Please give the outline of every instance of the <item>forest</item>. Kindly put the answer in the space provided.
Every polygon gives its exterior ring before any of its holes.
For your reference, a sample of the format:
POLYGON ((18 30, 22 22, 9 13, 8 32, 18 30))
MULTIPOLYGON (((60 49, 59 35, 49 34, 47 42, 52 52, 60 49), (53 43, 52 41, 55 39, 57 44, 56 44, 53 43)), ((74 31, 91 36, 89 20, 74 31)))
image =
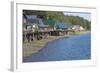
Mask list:
POLYGON ((55 26, 58 25, 59 22, 63 22, 67 23, 69 27, 75 25, 79 25, 86 29, 87 30, 91 30, 91 21, 89 21, 83 18, 83 17, 78 16, 74 16, 70 15, 72 16, 68 15, 64 15, 64 12, 54 11, 43 11, 29 10, 23 10, 23 15, 37 15, 37 17, 42 19, 44 21, 45 25, 55 26), (48 21, 51 21, 50 24, 47 24, 48 21))

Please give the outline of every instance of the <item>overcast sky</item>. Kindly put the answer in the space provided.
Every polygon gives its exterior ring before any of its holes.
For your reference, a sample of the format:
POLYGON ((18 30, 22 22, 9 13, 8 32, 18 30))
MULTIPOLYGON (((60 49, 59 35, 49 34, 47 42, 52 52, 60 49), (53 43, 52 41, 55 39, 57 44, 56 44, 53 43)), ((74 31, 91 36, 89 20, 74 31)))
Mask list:
POLYGON ((79 13, 75 12, 76 13, 72 12, 64 12, 64 16, 65 15, 78 16, 83 17, 83 18, 88 20, 91 21, 91 14, 89 13, 77 12, 79 13))

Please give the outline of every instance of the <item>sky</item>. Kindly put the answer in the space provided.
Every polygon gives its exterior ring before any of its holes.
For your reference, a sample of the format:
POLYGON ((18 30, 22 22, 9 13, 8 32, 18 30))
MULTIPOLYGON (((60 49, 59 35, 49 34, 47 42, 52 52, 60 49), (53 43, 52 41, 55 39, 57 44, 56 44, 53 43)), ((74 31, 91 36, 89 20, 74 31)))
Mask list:
POLYGON ((83 18, 88 20, 91 21, 91 14, 89 13, 77 12, 64 12, 64 16, 65 15, 78 16, 83 17, 83 18))

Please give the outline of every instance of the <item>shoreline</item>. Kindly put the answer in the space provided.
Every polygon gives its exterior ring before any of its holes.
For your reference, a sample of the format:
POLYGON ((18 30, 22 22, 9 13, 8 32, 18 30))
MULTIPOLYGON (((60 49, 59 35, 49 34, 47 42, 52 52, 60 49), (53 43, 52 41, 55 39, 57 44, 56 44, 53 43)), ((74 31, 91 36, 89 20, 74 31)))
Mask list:
POLYGON ((63 38, 67 37, 65 38, 69 37, 68 38, 72 36, 84 34, 89 32, 91 31, 87 31, 85 32, 78 32, 71 35, 67 35, 69 34, 62 36, 49 36, 45 39, 37 40, 31 42, 27 42, 23 43, 23 57, 26 57, 31 55, 32 54, 39 52, 39 50, 41 50, 44 46, 45 48, 45 45, 52 41, 63 38))
POLYGON ((62 38, 66 37, 68 36, 48 36, 48 38, 34 41, 30 42, 31 43, 25 42, 23 45, 23 57, 25 57, 38 52, 40 50, 47 44, 52 41, 62 38))

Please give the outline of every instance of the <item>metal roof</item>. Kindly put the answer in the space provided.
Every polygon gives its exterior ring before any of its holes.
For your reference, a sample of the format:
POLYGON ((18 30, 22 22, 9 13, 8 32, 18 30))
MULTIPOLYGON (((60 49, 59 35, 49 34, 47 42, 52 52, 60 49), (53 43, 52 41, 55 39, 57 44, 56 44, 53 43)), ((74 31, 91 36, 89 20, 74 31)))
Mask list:
POLYGON ((64 29, 68 27, 67 24, 68 26, 68 24, 64 22, 60 22, 60 24, 59 22, 57 28, 60 29, 64 29))
POLYGON ((39 27, 47 27, 49 26, 44 24, 42 19, 41 18, 37 18, 37 16, 35 15, 26 15, 27 19, 30 23, 37 23, 39 27))

